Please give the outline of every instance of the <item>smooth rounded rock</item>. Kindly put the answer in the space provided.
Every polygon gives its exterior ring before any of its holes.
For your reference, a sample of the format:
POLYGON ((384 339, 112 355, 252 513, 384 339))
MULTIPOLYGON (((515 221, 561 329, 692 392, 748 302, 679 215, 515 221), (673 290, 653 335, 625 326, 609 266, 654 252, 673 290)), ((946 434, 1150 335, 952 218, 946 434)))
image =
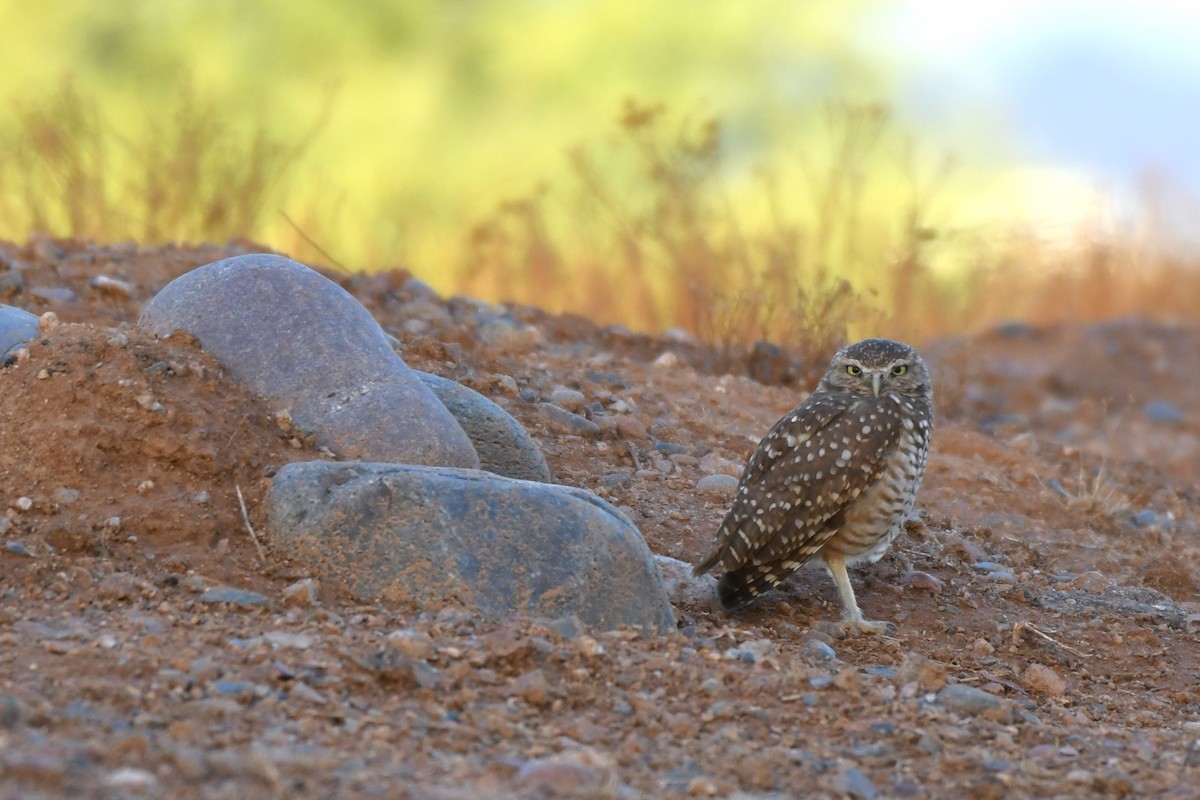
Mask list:
POLYGON ((598 435, 602 429, 597 423, 583 416, 571 412, 551 403, 541 402, 540 408, 549 428, 557 432, 571 435, 588 436, 598 435))
POLYGON ((1166 400, 1155 400, 1146 404, 1143 410, 1146 417, 1152 422, 1173 425, 1179 425, 1186 422, 1186 417, 1175 404, 1166 400))
POLYGON ((694 606, 707 609, 716 608, 716 578, 709 574, 697 576, 692 574, 692 565, 674 558, 656 553, 654 559, 661 575, 669 597, 674 604, 694 606))
POLYGON ((39 320, 37 316, 22 309, 13 306, 0 304, 0 363, 7 363, 13 352, 38 336, 40 331, 39 320))
POLYGON ((145 307, 138 326, 162 337, 180 329, 195 336, 205 350, 221 362, 233 377, 281 408, 288 409, 295 424, 340 457, 405 463, 476 468, 480 464, 471 442, 452 415, 392 349, 384 332, 366 309, 344 289, 308 267, 280 256, 257 254, 234 257, 199 267, 170 282, 145 307))
POLYGON ((971 716, 975 716, 992 709, 998 708, 1004 703, 1003 699, 978 688, 963 684, 948 684, 937 692, 937 701, 943 706, 957 712, 971 716))
POLYGON ((479 457, 482 470, 507 477, 549 483, 551 479, 551 473, 541 449, 520 423, 498 405, 483 395, 454 381, 432 374, 414 370, 416 374, 455 418, 471 440, 479 457))
POLYGON ((222 586, 216 586, 207 590, 200 596, 199 601, 203 603, 222 603, 236 606, 251 607, 269 605, 269 600, 264 596, 255 592, 234 587, 222 586))
POLYGON ((584 490, 505 478, 479 471, 358 462, 296 462, 279 469, 267 497, 267 533, 273 546, 310 570, 323 584, 363 602, 384 601, 413 604, 430 609, 455 605, 492 620, 515 614, 551 618, 574 614, 587 625, 605 629, 627 624, 662 630, 674 628, 674 617, 664 586, 641 533, 613 507, 584 490))
POLYGON ((695 487, 698 492, 713 497, 723 499, 731 498, 735 493, 739 484, 739 478, 721 473, 706 475, 698 480, 695 487))

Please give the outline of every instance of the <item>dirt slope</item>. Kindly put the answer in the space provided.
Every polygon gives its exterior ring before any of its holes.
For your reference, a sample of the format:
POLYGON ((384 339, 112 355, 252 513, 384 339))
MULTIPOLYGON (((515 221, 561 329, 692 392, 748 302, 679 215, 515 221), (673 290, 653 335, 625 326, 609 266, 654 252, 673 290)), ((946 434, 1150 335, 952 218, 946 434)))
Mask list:
MULTIPOLYGON (((265 563, 246 530, 236 495, 242 489, 251 525, 261 530, 261 498, 275 466, 316 454, 187 339, 155 341, 130 328, 144 300, 185 269, 242 251, 242 247, 155 250, 41 241, 0 246, 0 269, 19 261, 22 283, 0 299, 59 319, 0 377, 0 797, 891 797, 1200 796, 1200 629, 1197 477, 1200 464, 1200 328, 1135 320, 1044 331, 1013 325, 980 337, 924 344, 935 373, 939 421, 918 522, 884 560, 854 576, 865 614, 897 623, 895 637, 840 639, 836 593, 825 574, 813 569, 746 612, 729 618, 698 604, 680 606, 677 635, 589 634, 566 620, 481 625, 450 609, 358 607, 324 594, 306 604, 301 569, 267 547, 265 563), (265 595, 266 606, 204 602, 204 591, 223 585, 265 595), (936 697, 946 682, 982 688, 995 699, 936 697)), ((801 387, 764 386, 743 375, 709 374, 703 349, 519 309, 497 309, 463 298, 443 302, 397 273, 341 281, 403 342, 410 365, 461 381, 504 405, 539 440, 559 482, 591 489, 628 511, 657 553, 692 562, 705 552, 726 502, 694 490, 704 474, 738 470, 759 436, 803 395, 801 387), (567 432, 539 406, 560 385, 581 390, 604 433, 586 438, 567 432)))

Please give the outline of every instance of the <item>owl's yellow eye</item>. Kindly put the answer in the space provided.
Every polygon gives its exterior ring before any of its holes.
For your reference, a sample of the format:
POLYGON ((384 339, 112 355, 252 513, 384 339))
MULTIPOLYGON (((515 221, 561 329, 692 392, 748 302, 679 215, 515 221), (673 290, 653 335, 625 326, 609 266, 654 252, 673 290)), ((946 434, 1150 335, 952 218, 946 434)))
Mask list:
POLYGON ((907 365, 898 365, 892 368, 892 374, 897 376, 907 374, 908 369, 907 365))
POLYGON ((858 376, 862 374, 862 370, 859 366, 851 364, 846 367, 847 373, 853 376, 858 376))

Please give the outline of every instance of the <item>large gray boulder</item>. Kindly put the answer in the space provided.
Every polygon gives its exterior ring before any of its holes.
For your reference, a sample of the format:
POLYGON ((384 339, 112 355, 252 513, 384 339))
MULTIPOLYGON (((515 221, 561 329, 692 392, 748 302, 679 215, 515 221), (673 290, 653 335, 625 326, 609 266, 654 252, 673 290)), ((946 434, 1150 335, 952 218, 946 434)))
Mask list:
POLYGON ((516 614, 555 618, 574 613, 586 624, 604 629, 626 624, 661 630, 674 628, 673 611, 647 545, 637 529, 610 505, 584 490, 510 479, 478 471, 357 462, 299 462, 286 465, 275 475, 267 500, 267 533, 272 544, 295 562, 309 566, 324 585, 363 602, 381 600, 435 608, 454 604, 490 619, 516 614))
POLYGON ((432 374, 414 370, 417 375, 453 415, 471 440, 480 460, 480 469, 507 477, 548 483, 551 479, 550 469, 540 448, 520 423, 498 405, 483 395, 454 381, 432 374))
POLYGON ((476 468, 480 463, 468 437, 453 417, 389 345, 386 335, 371 315, 351 294, 310 268, 281 256, 257 254, 234 257, 199 267, 170 282, 144 308, 139 326, 161 337, 180 329, 189 333, 238 380, 282 409, 287 408, 298 428, 316 435, 317 442, 343 458, 476 468))
POLYGON ((39 319, 36 315, 14 306, 0 304, 0 364, 7 363, 13 352, 39 335, 40 331, 39 319))

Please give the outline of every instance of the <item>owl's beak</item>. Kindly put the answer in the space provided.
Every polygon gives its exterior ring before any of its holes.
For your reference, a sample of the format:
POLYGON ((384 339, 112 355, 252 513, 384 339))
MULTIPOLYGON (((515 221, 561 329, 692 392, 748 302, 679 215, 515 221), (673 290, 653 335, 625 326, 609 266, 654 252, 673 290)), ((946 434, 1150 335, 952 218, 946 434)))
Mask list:
POLYGON ((878 398, 880 396, 882 385, 882 375, 879 373, 873 373, 871 376, 871 385, 874 396, 878 398))

